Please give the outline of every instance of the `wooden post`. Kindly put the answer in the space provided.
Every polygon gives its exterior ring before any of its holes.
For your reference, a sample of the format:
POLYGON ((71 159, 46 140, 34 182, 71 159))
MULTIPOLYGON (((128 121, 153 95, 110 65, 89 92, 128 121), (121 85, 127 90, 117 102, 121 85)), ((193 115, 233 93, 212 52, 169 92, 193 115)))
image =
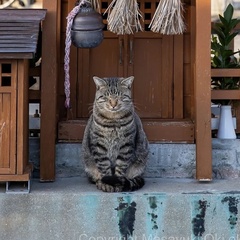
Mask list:
POLYGON ((42 52, 41 95, 41 123, 40 146, 40 181, 55 181, 55 149, 57 122, 57 82, 58 76, 59 56, 60 28, 60 9, 61 1, 57 0, 43 0, 43 8, 47 9, 47 13, 46 18, 43 24, 42 52))
POLYGON ((17 89, 18 93, 17 108, 17 147, 17 174, 23 174, 25 169, 28 164, 28 140, 28 136, 29 120, 28 115, 29 117, 28 90, 29 86, 28 85, 28 75, 29 63, 27 59, 22 59, 18 60, 18 85, 17 89))
POLYGON ((195 92, 194 96, 195 100, 195 104, 196 148, 196 178, 201 181, 210 181, 212 178, 212 152, 211 129, 211 78, 210 49, 211 25, 211 0, 195 0, 193 5, 195 5, 195 17, 196 21, 193 25, 193 33, 196 32, 194 44, 194 49, 196 49, 194 58, 195 60, 194 66, 195 92))

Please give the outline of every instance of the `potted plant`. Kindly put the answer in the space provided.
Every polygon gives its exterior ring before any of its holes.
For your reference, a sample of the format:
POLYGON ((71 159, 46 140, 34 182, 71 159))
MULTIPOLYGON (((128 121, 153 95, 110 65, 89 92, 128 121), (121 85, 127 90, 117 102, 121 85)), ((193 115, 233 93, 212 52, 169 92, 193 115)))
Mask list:
POLYGON ((233 18, 234 8, 230 3, 224 12, 223 16, 219 15, 219 22, 214 23, 212 31, 211 50, 211 58, 212 76, 211 80, 212 92, 212 99, 213 103, 221 104, 220 116, 218 132, 218 138, 237 138, 235 132, 232 122, 232 118, 228 115, 231 114, 231 106, 234 99, 240 99, 240 71, 235 71, 240 69, 240 64, 239 60, 236 56, 240 51, 234 52, 232 48, 232 42, 239 32, 234 30, 238 23, 240 23, 240 19, 233 18), (230 122, 226 122, 226 119, 223 119, 223 116, 227 116, 230 122), (232 92, 237 89, 239 92, 232 92), (223 135, 223 133, 228 135, 225 137, 223 135), (218 70, 223 69, 222 73, 218 70), (231 69, 235 69, 234 73, 231 69))

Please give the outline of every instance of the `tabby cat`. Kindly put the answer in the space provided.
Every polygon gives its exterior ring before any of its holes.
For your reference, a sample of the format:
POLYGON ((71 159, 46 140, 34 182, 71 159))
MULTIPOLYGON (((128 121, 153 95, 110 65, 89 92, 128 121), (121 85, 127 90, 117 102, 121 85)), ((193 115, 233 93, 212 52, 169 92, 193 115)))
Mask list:
POLYGON ((147 157, 149 152, 147 139, 142 127, 140 119, 134 110, 134 106, 131 97, 131 87, 134 77, 122 78, 105 78, 93 77, 96 87, 95 100, 93 106, 93 112, 88 121, 84 134, 82 145, 83 160, 85 165, 85 170, 90 180, 95 183, 98 189, 107 192, 134 191, 140 188, 144 185, 144 180, 142 176, 146 165, 147 157))

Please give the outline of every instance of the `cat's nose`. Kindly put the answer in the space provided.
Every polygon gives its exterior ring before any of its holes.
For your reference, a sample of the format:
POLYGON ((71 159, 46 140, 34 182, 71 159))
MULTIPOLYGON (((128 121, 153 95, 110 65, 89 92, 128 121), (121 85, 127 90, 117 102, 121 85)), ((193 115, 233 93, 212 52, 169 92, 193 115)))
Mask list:
POLYGON ((118 100, 113 98, 110 98, 110 106, 111 104, 112 108, 115 108, 117 106, 118 100))

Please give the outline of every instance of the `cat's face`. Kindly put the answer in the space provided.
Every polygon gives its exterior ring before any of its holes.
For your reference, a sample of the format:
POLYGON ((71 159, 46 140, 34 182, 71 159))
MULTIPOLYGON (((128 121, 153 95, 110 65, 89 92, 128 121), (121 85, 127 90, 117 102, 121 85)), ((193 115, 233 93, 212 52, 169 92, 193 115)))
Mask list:
POLYGON ((95 106, 97 107, 99 112, 119 113, 128 111, 132 109, 131 88, 131 87, 134 77, 124 78, 103 78, 93 77, 94 81, 96 85, 95 106))

